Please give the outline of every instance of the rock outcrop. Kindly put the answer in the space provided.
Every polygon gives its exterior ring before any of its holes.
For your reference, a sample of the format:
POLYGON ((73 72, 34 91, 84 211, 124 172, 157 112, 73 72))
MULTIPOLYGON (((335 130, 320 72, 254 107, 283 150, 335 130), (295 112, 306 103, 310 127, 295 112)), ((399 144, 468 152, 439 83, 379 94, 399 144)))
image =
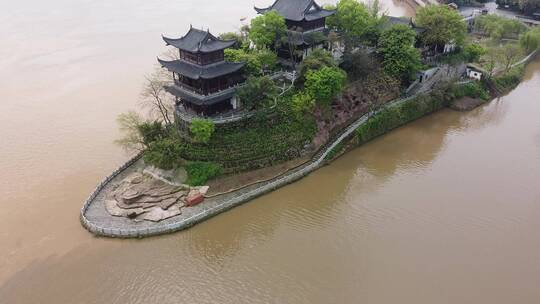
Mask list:
POLYGON ((208 191, 208 187, 190 187, 186 185, 177 186, 171 185, 162 181, 140 173, 133 173, 120 182, 108 196, 105 203, 106 210, 113 216, 125 217, 136 220, 145 220, 157 222, 169 218, 182 214, 182 208, 186 207, 185 201, 189 197, 196 195, 203 195, 208 191))

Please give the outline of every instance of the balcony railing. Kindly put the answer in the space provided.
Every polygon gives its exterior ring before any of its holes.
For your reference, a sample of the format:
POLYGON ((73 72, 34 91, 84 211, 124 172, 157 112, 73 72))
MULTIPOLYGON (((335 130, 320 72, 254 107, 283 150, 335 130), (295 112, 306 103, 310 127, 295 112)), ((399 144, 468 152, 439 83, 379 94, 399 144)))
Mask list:
POLYGON ((176 108, 176 113, 177 117, 187 122, 190 122, 194 119, 198 118, 202 118, 210 120, 215 124, 221 124, 228 123, 250 117, 256 113, 256 111, 252 111, 232 110, 228 112, 220 113, 215 115, 209 116, 204 116, 197 113, 179 104, 176 108))

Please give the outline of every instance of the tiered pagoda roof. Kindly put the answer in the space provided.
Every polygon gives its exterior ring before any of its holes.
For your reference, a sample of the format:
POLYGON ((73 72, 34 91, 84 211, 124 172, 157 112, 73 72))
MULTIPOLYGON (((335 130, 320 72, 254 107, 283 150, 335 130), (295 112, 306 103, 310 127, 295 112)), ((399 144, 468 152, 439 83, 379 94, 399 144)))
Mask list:
POLYGON ((193 53, 208 53, 218 51, 230 47, 234 45, 236 41, 234 40, 221 40, 210 33, 209 30, 206 31, 194 28, 190 26, 190 29, 187 34, 180 38, 169 38, 164 36, 162 37, 166 44, 177 48, 181 50, 193 53))
MULTIPOLYGON (((181 59, 169 61, 158 58, 158 62, 164 67, 171 71, 195 80, 202 79, 211 79, 233 73, 241 69, 246 64, 242 62, 227 62, 223 60, 208 64, 200 64, 194 63, 181 59)), ((186 52, 195 53, 211 53, 223 50, 234 45, 235 40, 221 40, 210 33, 209 30, 205 31, 191 27, 187 34, 180 38, 170 38, 163 36, 163 39, 167 44, 186 52)))
POLYGON ((334 14, 336 10, 328 10, 324 9, 313 0, 276 0, 272 5, 266 8, 259 8, 255 7, 255 9, 258 13, 263 14, 272 10, 276 10, 278 14, 279 14, 288 20, 295 21, 304 21, 302 20, 310 21, 320 19, 334 14))

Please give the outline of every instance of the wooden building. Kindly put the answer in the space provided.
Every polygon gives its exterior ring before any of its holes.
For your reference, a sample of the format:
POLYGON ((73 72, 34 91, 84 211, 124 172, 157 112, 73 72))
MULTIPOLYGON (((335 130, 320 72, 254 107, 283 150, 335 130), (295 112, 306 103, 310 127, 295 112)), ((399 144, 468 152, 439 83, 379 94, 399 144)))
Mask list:
POLYGON ((178 59, 170 61, 163 60, 158 58, 160 64, 172 73, 174 81, 172 85, 165 86, 165 89, 176 97, 177 109, 182 109, 186 111, 192 111, 201 116, 210 116, 236 109, 238 105, 235 94, 236 86, 245 80, 241 70, 245 63, 235 62, 228 62, 224 60, 224 49, 234 46, 235 40, 220 40, 207 31, 197 29, 190 27, 188 33, 180 38, 174 38, 162 37, 166 44, 178 48, 178 59))
POLYGON ((292 58, 297 62, 301 61, 309 52, 315 48, 319 48, 325 45, 329 31, 326 27, 326 18, 334 14, 336 10, 328 10, 324 9, 313 0, 276 0, 271 6, 264 8, 259 8, 255 7, 255 9, 260 15, 268 12, 274 10, 285 19, 287 30, 286 44, 282 45, 277 51, 279 57, 288 60, 292 58))

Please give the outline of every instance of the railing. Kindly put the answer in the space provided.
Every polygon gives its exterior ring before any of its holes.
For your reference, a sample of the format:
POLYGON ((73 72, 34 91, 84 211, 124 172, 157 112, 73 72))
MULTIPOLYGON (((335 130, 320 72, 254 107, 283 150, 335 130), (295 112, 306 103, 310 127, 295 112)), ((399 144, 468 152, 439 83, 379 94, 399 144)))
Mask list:
POLYGON ((191 122, 193 119, 200 118, 211 120, 215 124, 221 124, 228 123, 250 117, 254 115, 257 111, 234 111, 213 116, 202 116, 196 113, 194 113, 184 108, 179 106, 176 111, 176 115, 181 119, 187 122, 191 122))

